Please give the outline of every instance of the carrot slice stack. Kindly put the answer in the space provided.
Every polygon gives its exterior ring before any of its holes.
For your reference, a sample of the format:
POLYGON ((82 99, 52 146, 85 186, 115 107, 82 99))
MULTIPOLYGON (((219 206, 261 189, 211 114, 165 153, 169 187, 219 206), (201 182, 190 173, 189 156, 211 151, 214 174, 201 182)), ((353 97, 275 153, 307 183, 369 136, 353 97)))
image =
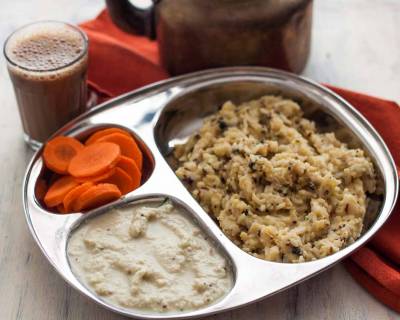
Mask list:
POLYGON ((112 133, 118 133, 131 137, 130 133, 122 129, 113 127, 114 128, 109 128, 98 131, 93 134, 86 140, 85 145, 89 145, 95 142, 99 139, 103 137, 112 133))
POLYGON ((141 171, 143 158, 140 150, 134 139, 120 133, 112 133, 101 138, 96 141, 96 143, 105 142, 110 142, 119 145, 122 155, 134 160, 141 171))
POLYGON ((115 168, 113 168, 99 175, 86 177, 80 178, 76 178, 78 182, 83 182, 81 183, 87 182, 91 182, 95 183, 97 182, 101 182, 107 179, 114 174, 115 170, 115 168))
POLYGON ((73 138, 69 137, 59 136, 49 141, 44 148, 43 157, 46 167, 55 172, 61 174, 67 174, 68 166, 71 160, 78 152, 85 147, 77 140, 73 138))
POLYGON ((105 183, 113 184, 117 186, 123 195, 124 195, 133 190, 133 182, 131 178, 125 171, 120 168, 116 167, 118 168, 115 168, 114 174, 109 177, 109 178, 104 180, 105 183))
POLYGON ((73 177, 69 176, 63 176, 51 185, 46 194, 44 198, 44 200, 45 204, 49 207, 54 207, 62 203, 64 198, 67 193, 78 185, 78 183, 73 177))
POLYGON ((65 210, 65 212, 71 212, 78 211, 77 208, 76 203, 80 195, 82 194, 94 185, 92 182, 86 182, 74 188, 66 194, 63 200, 63 206, 65 210))
POLYGON ((47 142, 43 154, 43 161, 47 168, 53 172, 45 175, 47 180, 40 178, 36 185, 35 194, 38 199, 43 201, 47 207, 60 213, 68 213, 91 209, 115 200, 140 186, 142 174, 143 155, 134 138, 128 131, 115 127, 98 131, 91 135, 84 144, 74 138, 59 136, 47 142), (48 189, 47 184, 51 185, 48 189))
POLYGON ((117 167, 121 168, 123 170, 131 177, 133 185, 132 184, 132 189, 131 191, 139 187, 141 182, 141 172, 137 166, 135 161, 127 157, 123 156, 121 156, 121 157, 118 163, 117 162, 117 167))
POLYGON ((121 151, 119 146, 114 143, 104 142, 100 143, 100 142, 85 147, 71 160, 68 168, 68 172, 73 176, 77 178, 89 177, 92 176, 99 175, 113 168, 120 159, 121 151))
POLYGON ((105 183, 103 184, 99 184, 91 187, 86 191, 79 196, 76 203, 76 208, 78 211, 90 209, 97 207, 118 199, 121 195, 121 193, 117 186, 110 184, 105 183))

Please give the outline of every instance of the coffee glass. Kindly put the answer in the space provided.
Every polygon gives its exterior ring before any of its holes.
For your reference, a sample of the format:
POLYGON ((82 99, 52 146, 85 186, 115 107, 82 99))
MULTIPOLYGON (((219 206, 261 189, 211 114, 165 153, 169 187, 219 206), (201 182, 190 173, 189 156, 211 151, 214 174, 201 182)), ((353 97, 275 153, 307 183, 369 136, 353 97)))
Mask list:
POLYGON ((10 77, 13 85, 24 132, 24 139, 33 149, 37 149, 45 141, 58 129, 67 122, 85 111, 87 95, 86 86, 88 51, 88 40, 83 31, 73 25, 56 21, 45 21, 29 24, 17 30, 9 36, 4 45, 4 52, 10 77))

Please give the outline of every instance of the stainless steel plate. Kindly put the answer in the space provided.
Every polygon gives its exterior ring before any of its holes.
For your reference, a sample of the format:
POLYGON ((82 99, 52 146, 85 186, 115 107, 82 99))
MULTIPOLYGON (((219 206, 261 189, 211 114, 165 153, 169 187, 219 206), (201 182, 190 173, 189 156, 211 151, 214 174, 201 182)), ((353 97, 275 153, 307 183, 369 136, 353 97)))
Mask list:
POLYGON ((139 188, 118 201, 84 215, 80 213, 61 215, 48 212, 35 197, 35 184, 42 173, 43 165, 41 158, 42 148, 35 154, 26 172, 23 188, 23 203, 28 225, 37 243, 49 261, 65 280, 79 291, 105 307, 127 316, 150 319, 159 318, 185 318, 202 316, 238 307, 269 296, 296 284, 333 265, 361 246, 372 237, 388 218, 395 204, 398 191, 398 178, 393 160, 384 142, 367 121, 348 103, 332 92, 313 82, 288 73, 264 68, 240 67, 211 70, 187 75, 161 82, 127 94, 95 108, 71 122, 57 132, 59 134, 83 137, 97 128, 116 125, 129 129, 137 136, 146 155, 146 182, 139 188), (278 263, 260 260, 242 251, 225 236, 214 222, 192 197, 175 175, 171 168, 173 164, 168 158, 169 152, 175 143, 183 140, 201 124, 201 119, 213 112, 223 102, 229 99, 238 102, 258 97, 268 93, 278 93, 301 102, 307 116, 319 122, 321 130, 335 130, 340 137, 352 145, 361 147, 368 152, 375 163, 379 178, 384 187, 384 195, 370 211, 371 221, 361 237, 357 241, 341 251, 325 258, 310 262, 296 264, 278 263), (70 232, 83 220, 106 211, 108 208, 142 200, 164 197, 170 197, 184 206, 192 217, 214 240, 217 246, 229 257, 235 277, 234 287, 223 299, 214 304, 199 310, 173 314, 157 314, 119 308, 109 304, 84 287, 71 271, 66 254, 66 247, 70 232))

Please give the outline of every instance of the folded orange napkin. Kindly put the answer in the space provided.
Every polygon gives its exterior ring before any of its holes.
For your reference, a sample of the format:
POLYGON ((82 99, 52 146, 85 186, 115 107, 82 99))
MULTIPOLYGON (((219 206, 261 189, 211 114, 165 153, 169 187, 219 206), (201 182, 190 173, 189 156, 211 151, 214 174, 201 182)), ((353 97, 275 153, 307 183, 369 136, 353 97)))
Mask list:
MULTIPOLYGON (((142 86, 168 77, 167 72, 160 66, 158 52, 156 43, 144 37, 125 33, 119 29, 111 22, 107 11, 102 11, 98 17, 80 25, 88 35, 90 43, 89 50, 89 65, 88 78, 89 84, 102 100, 133 90, 142 86)), ((398 203, 391 218, 371 241, 345 261, 345 265, 354 278, 375 297, 398 312, 400 312, 400 207, 398 203)), ((391 151, 399 171, 400 165, 400 108, 395 102, 389 101, 342 89, 329 87, 358 109, 373 125, 383 138, 391 151)))

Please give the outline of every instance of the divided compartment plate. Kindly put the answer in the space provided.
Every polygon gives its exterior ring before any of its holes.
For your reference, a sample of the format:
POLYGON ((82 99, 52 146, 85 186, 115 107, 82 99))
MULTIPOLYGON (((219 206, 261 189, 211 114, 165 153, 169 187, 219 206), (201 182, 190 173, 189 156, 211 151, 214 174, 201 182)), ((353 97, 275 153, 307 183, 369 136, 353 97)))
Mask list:
POLYGON ((97 127, 118 126, 129 129, 137 137, 143 151, 149 150, 146 157, 150 164, 147 179, 142 186, 115 202, 83 214, 55 214, 44 209, 35 197, 35 186, 43 168, 41 157, 42 149, 38 150, 29 165, 23 182, 23 204, 28 225, 33 236, 46 257, 62 277, 77 290, 108 309, 127 316, 146 319, 199 317, 235 308, 264 298, 299 283, 336 263, 361 246, 372 237, 388 218, 395 204, 398 191, 398 179, 395 164, 384 142, 372 127, 351 105, 329 90, 313 82, 292 74, 267 68, 247 67, 233 67, 197 72, 157 83, 124 95, 92 109, 61 128, 55 135, 82 136, 97 127), (174 173, 169 155, 174 144, 182 142, 201 125, 201 119, 215 111, 225 100, 232 100, 237 103, 260 97, 265 94, 280 94, 298 101, 303 106, 306 116, 323 124, 323 129, 335 130, 339 136, 352 146, 360 146, 369 154, 375 164, 377 175, 384 187, 384 194, 370 213, 371 218, 360 239, 335 254, 318 260, 294 264, 265 261, 254 257, 244 252, 226 237, 218 226, 190 194, 174 173), (227 256, 231 263, 234 282, 233 287, 227 295, 215 303, 198 310, 175 313, 153 313, 121 308, 106 302, 86 288, 73 274, 68 263, 66 247, 70 233, 82 220, 103 212, 110 208, 141 200, 168 196, 188 209, 188 213, 216 243, 227 256))

